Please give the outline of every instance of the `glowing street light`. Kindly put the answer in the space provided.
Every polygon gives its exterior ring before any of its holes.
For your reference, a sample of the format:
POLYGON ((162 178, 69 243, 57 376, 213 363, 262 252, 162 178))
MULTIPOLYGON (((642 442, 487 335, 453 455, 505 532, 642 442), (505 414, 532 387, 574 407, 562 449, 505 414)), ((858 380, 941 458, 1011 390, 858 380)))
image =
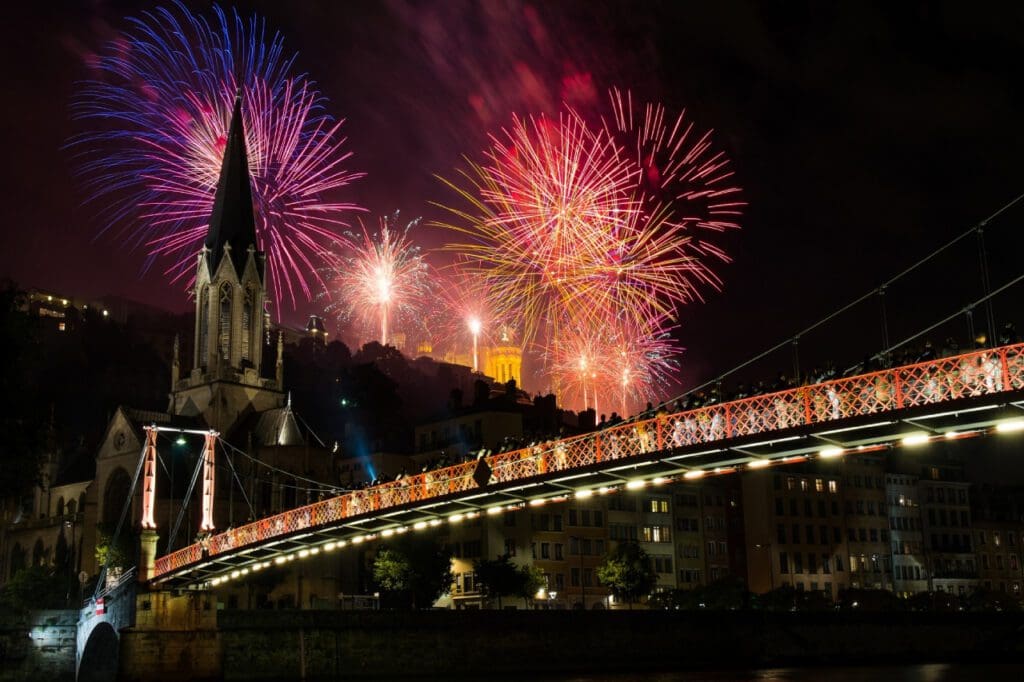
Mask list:
POLYGON ((475 317, 471 317, 468 322, 469 328, 473 338, 473 371, 479 371, 478 354, 478 339, 482 328, 482 324, 479 318, 475 317))

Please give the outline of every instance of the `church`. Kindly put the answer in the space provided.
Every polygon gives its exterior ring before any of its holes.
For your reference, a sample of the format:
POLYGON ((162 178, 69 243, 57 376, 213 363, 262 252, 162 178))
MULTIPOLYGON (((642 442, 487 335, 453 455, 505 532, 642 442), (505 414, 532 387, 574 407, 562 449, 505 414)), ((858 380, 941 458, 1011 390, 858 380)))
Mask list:
POLYGON ((233 111, 207 236, 197 259, 194 283, 195 317, 191 358, 182 358, 180 343, 175 339, 171 370, 169 403, 165 412, 118 407, 109 421, 95 457, 95 469, 78 473, 79 480, 51 480, 36 492, 30 523, 14 523, 7 532, 5 580, 23 565, 51 563, 58 547, 72 548, 75 572, 87 579, 100 573, 95 546, 106 542, 123 517, 124 550, 134 552, 131 540, 141 519, 143 478, 138 472, 149 426, 158 426, 154 519, 158 536, 158 555, 193 542, 200 531, 202 482, 196 476, 207 432, 216 432, 212 524, 215 531, 315 500, 329 489, 317 483, 337 480, 333 455, 293 411, 284 384, 282 335, 271 335, 266 309, 266 258, 258 246, 240 96, 233 111), (273 365, 266 371, 265 353, 276 351, 273 365), (125 504, 137 476, 131 503, 125 504))

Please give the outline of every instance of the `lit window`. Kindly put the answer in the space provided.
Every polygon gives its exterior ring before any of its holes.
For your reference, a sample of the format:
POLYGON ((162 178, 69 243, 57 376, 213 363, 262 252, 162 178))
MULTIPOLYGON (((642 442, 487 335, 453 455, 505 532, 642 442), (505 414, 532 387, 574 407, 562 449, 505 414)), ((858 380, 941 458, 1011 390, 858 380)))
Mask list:
POLYGON ((66 327, 66 323, 64 322, 59 322, 58 325, 58 330, 61 331, 65 331, 66 327))
POLYGON ((819 479, 815 479, 815 491, 818 492, 823 492, 824 490, 824 483, 822 479, 818 478, 819 479))
POLYGON ((834 480, 829 480, 828 483, 828 491, 831 493, 836 493, 837 491, 837 482, 834 480))
POLYGON ((801 479, 800 483, 800 487, 802 491, 806 492, 808 489, 808 481, 805 479, 801 479))

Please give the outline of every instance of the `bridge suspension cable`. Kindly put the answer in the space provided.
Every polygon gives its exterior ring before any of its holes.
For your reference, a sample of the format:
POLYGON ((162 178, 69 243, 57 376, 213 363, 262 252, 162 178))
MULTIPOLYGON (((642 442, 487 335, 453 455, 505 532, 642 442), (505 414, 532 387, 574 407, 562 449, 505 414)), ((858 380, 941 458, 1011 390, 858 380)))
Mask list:
POLYGON ((109 542, 104 564, 99 574, 94 592, 94 598, 98 597, 103 587, 109 568, 112 553, 129 512, 134 498, 134 493, 140 477, 149 443, 147 439, 141 450, 136 469, 117 524, 109 542))
POLYGON ((874 357, 878 358, 888 354, 897 349, 915 340, 954 319, 961 314, 966 313, 970 316, 972 310, 980 304, 988 302, 997 295, 1019 283, 1024 281, 1024 272, 1015 278, 964 307, 960 308, 953 313, 901 341, 882 351, 874 357))
MULTIPOLYGON (((992 213, 977 223, 890 278, 883 283, 803 329, 725 372, 697 386, 688 389, 674 398, 667 399, 665 403, 684 398, 695 392, 709 387, 742 369, 774 353, 794 340, 804 336, 879 293, 971 235, 981 231, 1002 214, 1024 200, 1024 193, 1021 193, 992 213)), ((982 249, 983 277, 988 278, 987 260, 982 249)), ((887 325, 883 331, 884 337, 888 339, 887 325)), ((994 317, 991 326, 994 332, 994 317)))

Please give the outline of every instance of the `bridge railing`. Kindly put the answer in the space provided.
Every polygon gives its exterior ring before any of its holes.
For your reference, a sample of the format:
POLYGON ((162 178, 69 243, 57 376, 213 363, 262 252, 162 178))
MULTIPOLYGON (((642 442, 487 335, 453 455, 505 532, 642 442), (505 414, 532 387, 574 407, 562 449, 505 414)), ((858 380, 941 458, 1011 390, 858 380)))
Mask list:
MULTIPOLYGON (((796 427, 1024 388, 1024 343, 962 354, 747 398, 638 421, 630 421, 593 433, 544 443, 486 457, 494 482, 509 483, 613 460, 630 458, 670 448, 713 443, 723 439, 762 434, 796 427)), ((300 531, 369 513, 477 489, 473 476, 477 462, 468 462, 355 491, 272 516, 220 534, 157 559, 155 570, 156 577, 200 561, 205 553, 215 555, 300 531)))

